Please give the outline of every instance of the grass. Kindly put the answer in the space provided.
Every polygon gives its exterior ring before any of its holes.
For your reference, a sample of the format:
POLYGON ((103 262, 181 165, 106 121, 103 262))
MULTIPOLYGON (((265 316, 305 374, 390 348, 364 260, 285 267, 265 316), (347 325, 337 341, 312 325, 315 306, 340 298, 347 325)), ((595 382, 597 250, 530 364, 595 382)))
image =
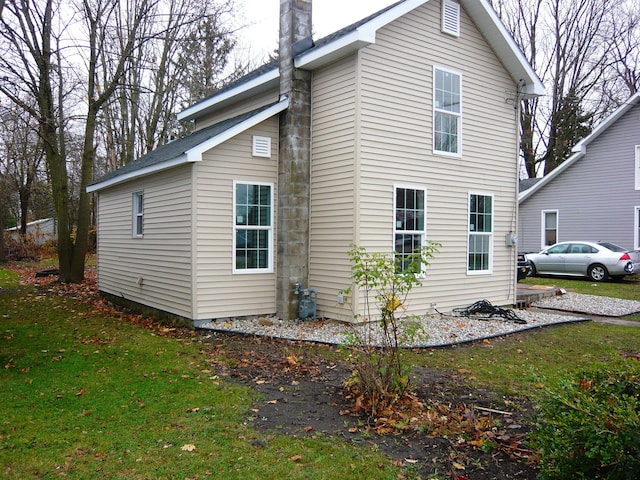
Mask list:
POLYGON ((465 345, 434 350, 410 359, 437 368, 452 369, 468 379, 471 385, 495 390, 506 394, 534 398, 544 390, 546 379, 556 378, 567 373, 583 369, 599 362, 603 363, 624 361, 623 356, 630 352, 637 352, 640 341, 640 327, 626 327, 590 322, 584 322, 543 328, 506 337, 465 345))
POLYGON ((217 376, 197 344, 188 339, 162 336, 162 331, 149 329, 113 316, 97 314, 69 299, 40 294, 34 287, 18 286, 16 276, 4 270, 0 274, 3 292, 0 296, 0 366, 0 467, 3 477, 12 479, 65 477, 75 479, 97 478, 130 479, 220 478, 229 479, 272 478, 336 478, 361 476, 374 479, 397 478, 399 470, 386 457, 370 448, 356 447, 321 436, 305 439, 258 432, 251 427, 251 404, 258 400, 253 390, 235 385, 217 376))
MULTIPOLYGON (((217 375, 199 345, 186 338, 164 337, 162 329, 150 329, 111 314, 100 313, 71 299, 44 294, 32 286, 20 286, 15 272, 0 269, 0 407, 0 472, 9 479, 66 477, 72 479, 99 478, 156 479, 219 478, 227 479, 276 478, 412 478, 413 472, 395 467, 389 458, 368 447, 356 447, 322 436, 300 438, 256 431, 251 424, 251 406, 259 400, 254 390, 238 386, 217 375)), ((624 353, 639 351, 640 328, 585 322, 541 329, 462 346, 406 353, 408 362, 459 372, 474 386, 534 399, 544 393, 547 380, 598 362, 624 362, 624 353)), ((547 281, 571 291, 590 293, 609 291, 623 298, 638 299, 638 282, 603 282, 603 289, 587 281, 533 278, 525 281, 539 284, 547 281)))
MULTIPOLYGON (((545 382, 549 379, 589 367, 596 363, 620 362, 629 351, 637 354, 640 341, 640 327, 627 327, 591 322, 566 324, 472 344, 430 351, 428 356, 421 355, 411 361, 425 363, 432 367, 456 370, 468 379, 472 385, 484 388, 491 388, 506 394, 524 396, 533 398, 544 392, 545 382)), ((640 301, 640 275, 635 275, 620 281, 593 282, 588 280, 565 277, 530 277, 520 282, 536 285, 553 285, 571 292, 640 301)), ((624 320, 640 320, 640 314, 624 316, 624 320)))

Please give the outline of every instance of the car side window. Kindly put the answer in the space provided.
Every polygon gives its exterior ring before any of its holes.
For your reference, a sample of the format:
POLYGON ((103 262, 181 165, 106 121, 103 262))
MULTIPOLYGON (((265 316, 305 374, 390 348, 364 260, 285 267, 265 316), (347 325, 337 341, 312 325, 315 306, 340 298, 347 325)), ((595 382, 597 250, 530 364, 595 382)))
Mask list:
POLYGON ((546 253, 551 254, 562 254, 567 253, 570 246, 569 244, 565 244, 563 245, 557 245, 547 250, 546 253))
POLYGON ((587 254, 592 253, 592 249, 593 248, 588 245, 582 244, 572 244, 569 253, 576 254, 587 254))

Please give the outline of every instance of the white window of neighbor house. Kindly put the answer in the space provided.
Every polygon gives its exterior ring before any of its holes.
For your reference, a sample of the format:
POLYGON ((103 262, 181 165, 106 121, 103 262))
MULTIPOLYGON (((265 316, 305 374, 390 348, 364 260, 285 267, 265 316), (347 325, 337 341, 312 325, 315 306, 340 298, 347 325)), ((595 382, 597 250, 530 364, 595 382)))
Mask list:
POLYGON ((550 245, 552 245, 558 242, 558 224, 559 214, 558 210, 549 210, 547 211, 542 211, 542 243, 541 247, 544 248, 550 245))
POLYGON ((640 206, 636 206, 638 207, 635 207, 634 233, 635 231, 634 242, 634 249, 640 249, 640 206))
POLYGON ((640 145, 635 146, 635 190, 640 190, 640 145))
POLYGON ((134 192, 132 203, 133 201, 132 232, 132 237, 139 238, 143 237, 144 213, 144 192, 134 192))
POLYGON ((435 152, 457 156, 461 155, 462 137, 462 79, 461 74, 434 66, 434 90, 433 147, 435 152))
POLYGON ((426 239, 426 190, 422 188, 395 186, 394 209, 394 248, 396 264, 399 271, 403 271, 408 269, 413 260, 410 255, 418 252, 419 249, 425 245, 426 239))
POLYGON ((467 273, 471 274, 486 273, 492 273, 493 249, 493 195, 485 194, 469 193, 469 200, 468 248, 468 258, 467 273))
POLYGON ((234 182, 234 258, 233 273, 267 273, 273 271, 273 184, 234 182))
POLYGON ((450 0, 442 0, 442 32, 456 36, 460 36, 460 5, 456 1, 450 0))

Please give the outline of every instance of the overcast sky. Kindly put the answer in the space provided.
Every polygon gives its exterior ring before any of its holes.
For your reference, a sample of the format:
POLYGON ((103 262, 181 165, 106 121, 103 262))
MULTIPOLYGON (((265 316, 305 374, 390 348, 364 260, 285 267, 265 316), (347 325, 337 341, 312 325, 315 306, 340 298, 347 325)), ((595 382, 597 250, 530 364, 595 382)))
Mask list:
MULTIPOLYGON (((243 48, 249 48, 251 57, 261 60, 269 53, 277 48, 279 7, 280 0, 237 0, 238 12, 240 14, 239 23, 249 25, 241 31, 243 48)), ((318 39, 357 21, 396 2, 396 0, 313 0, 313 13, 314 37, 318 39)))

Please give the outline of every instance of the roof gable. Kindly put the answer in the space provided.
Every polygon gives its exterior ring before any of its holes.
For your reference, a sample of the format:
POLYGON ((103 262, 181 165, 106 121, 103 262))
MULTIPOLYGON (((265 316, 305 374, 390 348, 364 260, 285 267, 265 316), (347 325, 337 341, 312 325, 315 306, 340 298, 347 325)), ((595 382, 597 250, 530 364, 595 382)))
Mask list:
POLYGON ((160 147, 130 163, 102 177, 87 188, 87 192, 97 191, 130 180, 149 174, 177 166, 202 160, 203 153, 214 147, 288 108, 289 102, 286 100, 269 105, 197 131, 186 137, 174 141, 160 147))
MULTIPOLYGON (((303 69, 314 70, 349 55, 366 46, 376 42, 376 31, 431 0, 401 0, 355 23, 333 33, 315 42, 301 42, 310 47, 298 53, 295 57, 295 67, 303 69)), ((458 0, 461 5, 472 19, 511 76, 514 82, 519 83, 525 96, 536 96, 545 94, 544 86, 522 52, 506 29, 489 3, 485 0, 458 0)), ((178 120, 191 120, 235 102, 277 86, 279 75, 277 62, 271 62, 266 64, 213 95, 178 114, 178 120)))
POLYGON ((572 165, 578 161, 586 155, 588 146, 614 124, 619 119, 633 107, 640 104, 640 91, 630 98, 597 126, 591 133, 576 144, 572 150, 574 154, 562 163, 547 175, 540 179, 531 187, 519 194, 519 202, 521 203, 533 195, 547 184, 560 175, 572 165))

